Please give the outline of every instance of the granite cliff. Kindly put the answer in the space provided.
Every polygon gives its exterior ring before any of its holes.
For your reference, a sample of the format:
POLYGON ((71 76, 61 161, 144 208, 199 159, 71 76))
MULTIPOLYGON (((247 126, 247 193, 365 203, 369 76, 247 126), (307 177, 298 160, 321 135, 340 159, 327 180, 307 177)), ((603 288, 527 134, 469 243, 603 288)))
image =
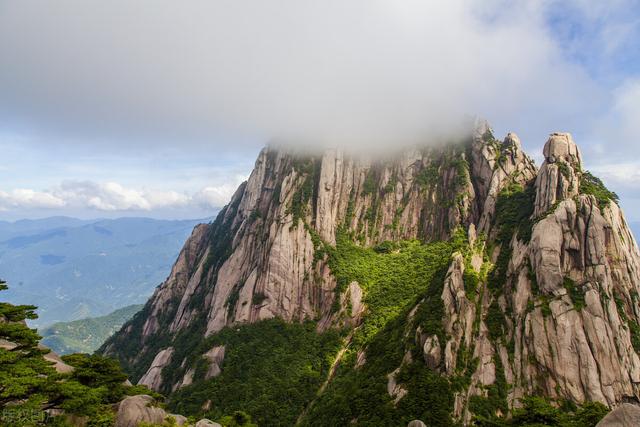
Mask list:
MULTIPOLYGON (((503 141, 496 140, 487 124, 479 121, 468 138, 447 145, 405 149, 385 161, 351 156, 337 149, 310 156, 267 146, 259 155, 254 170, 213 223, 197 226, 184 246, 167 280, 160 285, 142 310, 102 347, 101 352, 117 357, 137 381, 169 395, 175 409, 207 415, 222 413, 234 405, 211 399, 213 387, 222 387, 233 371, 252 355, 241 353, 233 337, 253 326, 276 331, 298 324, 306 326, 304 333, 326 338, 318 352, 319 362, 308 363, 314 380, 305 379, 310 393, 294 405, 295 421, 304 425, 403 423, 418 418, 437 423, 506 416, 525 396, 540 395, 562 402, 600 402, 610 407, 640 398, 640 252, 614 196, 598 179, 583 169, 581 153, 569 133, 552 133, 544 148, 544 162, 539 169, 523 151, 518 137, 510 132, 503 141)), ((279 424, 256 408, 252 416, 263 424, 279 424)), ((280 349, 286 353, 293 340, 289 334, 280 349)))

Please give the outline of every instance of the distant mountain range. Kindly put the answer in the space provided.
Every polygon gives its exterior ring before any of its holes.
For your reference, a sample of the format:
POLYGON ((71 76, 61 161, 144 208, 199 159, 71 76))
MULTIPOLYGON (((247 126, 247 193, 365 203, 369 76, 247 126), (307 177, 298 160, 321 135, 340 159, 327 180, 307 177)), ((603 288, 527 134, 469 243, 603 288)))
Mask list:
POLYGON ((161 220, 145 218, 132 218, 85 220, 63 217, 53 217, 39 220, 24 220, 13 222, 0 222, 0 278, 8 282, 9 288, 5 296, 11 303, 33 304, 38 306, 39 319, 30 323, 34 326, 41 327, 54 323, 104 315, 122 307, 144 302, 156 286, 165 279, 186 238, 190 235, 194 226, 207 220, 161 220))
POLYGON ((40 342, 60 355, 75 353, 92 353, 110 336, 115 332, 138 311, 144 306, 140 304, 128 306, 117 310, 105 316, 84 319, 67 322, 59 322, 54 324, 39 331, 39 333, 43 338, 40 342))

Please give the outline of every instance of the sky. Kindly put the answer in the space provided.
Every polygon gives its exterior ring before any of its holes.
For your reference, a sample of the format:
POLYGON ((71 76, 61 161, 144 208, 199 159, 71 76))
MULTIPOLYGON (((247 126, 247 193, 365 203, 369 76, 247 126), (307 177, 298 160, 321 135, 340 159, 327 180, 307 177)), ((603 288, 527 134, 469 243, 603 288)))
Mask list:
POLYGON ((343 145, 360 150, 427 141, 455 133, 462 116, 479 115, 489 120, 499 138, 512 130, 520 136, 526 151, 540 162, 542 147, 551 131, 569 131, 582 149, 586 165, 619 195, 630 221, 640 221, 640 42, 640 0, 587 1, 583 0, 452 0, 445 2, 409 0, 277 0, 194 0, 183 2, 156 0, 125 1, 61 0, 54 2, 0 0, 0 220, 66 215, 86 218, 132 216, 164 218, 204 218, 226 203, 238 185, 248 177, 260 147, 272 140, 305 146, 343 145))

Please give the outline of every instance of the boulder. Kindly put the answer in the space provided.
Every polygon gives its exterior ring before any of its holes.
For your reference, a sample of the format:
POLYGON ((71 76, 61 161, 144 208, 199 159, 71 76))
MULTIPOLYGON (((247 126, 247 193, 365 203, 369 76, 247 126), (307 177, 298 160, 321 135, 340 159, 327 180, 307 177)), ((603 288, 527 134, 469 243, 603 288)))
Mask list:
POLYGON ((119 403, 116 416, 115 427, 136 427, 140 422, 155 423, 161 424, 165 419, 168 414, 161 408, 153 406, 154 400, 151 396, 145 395, 138 395, 127 397, 119 403))
POLYGON ((423 422, 419 420, 414 420, 408 423, 407 427, 426 427, 426 424, 423 422))
POLYGON ((574 141, 570 133, 562 132, 556 132, 551 134, 543 150, 544 158, 550 163, 554 163, 557 161, 564 161, 571 164, 582 164, 582 157, 579 149, 577 145, 574 141))
POLYGON ((430 368, 434 370, 438 368, 440 364, 441 360, 441 347, 437 335, 434 335, 426 339, 423 348, 423 355, 426 365, 430 368))
POLYGON ((195 425, 195 427, 222 427, 220 424, 207 419, 200 419, 195 425))
POLYGON ((209 362, 209 366, 207 371, 205 374, 205 380, 218 376, 221 372, 221 365, 224 359, 225 355, 225 346, 224 345, 220 346, 216 346, 211 349, 202 356, 209 362))
POLYGON ((623 403, 602 419, 595 427, 635 427, 640 426, 640 407, 636 405, 627 403, 623 403))

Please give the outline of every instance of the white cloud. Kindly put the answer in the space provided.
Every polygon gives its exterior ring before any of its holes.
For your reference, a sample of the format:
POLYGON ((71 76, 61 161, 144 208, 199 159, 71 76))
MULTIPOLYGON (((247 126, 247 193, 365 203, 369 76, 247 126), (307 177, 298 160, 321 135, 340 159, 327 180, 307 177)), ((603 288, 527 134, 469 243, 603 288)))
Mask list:
MULTIPOLYGON (((162 138, 186 140, 191 137, 210 140, 221 127, 254 132, 267 137, 294 139, 304 144, 317 141, 375 143, 391 143, 430 136, 457 123, 460 115, 477 113, 496 121, 522 128, 540 126, 546 134, 592 107, 582 97, 598 98, 598 91, 581 68, 568 63, 544 24, 544 2, 520 1, 451 0, 444 2, 380 0, 310 0, 250 1, 203 0, 187 2, 114 0, 106 2, 62 0, 51 3, 23 0, 4 4, 0 20, 0 56, 5 59, 0 72, 0 112, 6 111, 5 118, 37 125, 38 130, 87 134, 127 136, 146 135, 155 143, 162 138)), ((212 142, 212 147, 225 148, 227 141, 212 142)))
POLYGON ((624 162, 626 163, 604 164, 598 165, 592 168, 594 172, 603 178, 624 186, 629 186, 640 187, 640 169, 637 163, 631 162, 624 162))
POLYGON ((604 162, 591 167, 592 172, 604 181, 605 185, 620 196, 620 200, 629 221, 640 221, 640 161, 631 161, 611 163, 607 162, 605 157, 604 162))
POLYGON ((29 189, 15 189, 8 192, 0 191, 0 210, 7 210, 17 208, 60 208, 65 206, 66 202, 62 199, 46 192, 40 192, 29 189))
POLYGON ((640 78, 627 80, 613 90, 611 97, 611 106, 602 116, 597 119, 592 127, 591 132, 593 143, 590 149, 595 155, 593 161, 599 163, 615 161, 628 162, 630 158, 636 161, 636 165, 640 168, 640 161, 636 160, 640 141, 640 78))
POLYGON ((85 209, 106 212, 131 211, 141 211, 146 212, 165 209, 187 209, 192 208, 213 210, 221 207, 227 203, 240 182, 236 176, 236 181, 224 183, 217 186, 208 186, 191 195, 174 191, 150 190, 130 188, 115 182, 100 183, 91 181, 66 181, 51 189, 43 191, 36 191, 29 189, 18 189, 7 192, 0 191, 0 210, 41 209, 85 209))

